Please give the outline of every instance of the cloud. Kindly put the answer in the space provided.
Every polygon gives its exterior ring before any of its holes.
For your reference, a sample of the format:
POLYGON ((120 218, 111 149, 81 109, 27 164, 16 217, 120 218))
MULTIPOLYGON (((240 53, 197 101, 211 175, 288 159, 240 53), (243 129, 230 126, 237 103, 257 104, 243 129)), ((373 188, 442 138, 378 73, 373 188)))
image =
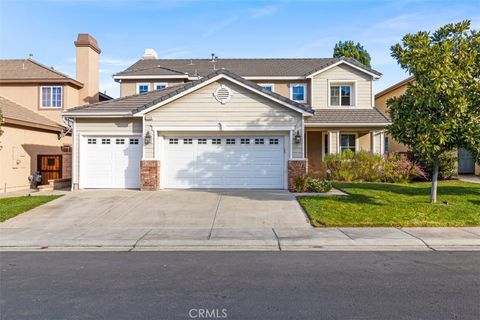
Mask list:
POLYGON ((268 6, 256 8, 250 10, 250 17, 253 19, 263 18, 264 17, 273 15, 278 9, 278 7, 276 6, 270 5, 272 6, 268 6))
POLYGON ((329 36, 327 37, 323 37, 315 39, 308 41, 306 45, 300 47, 296 50, 295 55, 300 56, 304 55, 308 55, 311 51, 315 51, 315 56, 318 56, 318 48, 322 48, 323 50, 326 46, 327 47, 332 50, 333 50, 334 44, 339 41, 338 37, 329 36))
POLYGON ((200 36, 203 38, 206 38, 211 36, 220 31, 239 20, 239 16, 235 15, 236 16, 232 16, 225 20, 221 21, 215 25, 214 25, 200 36))
POLYGON ((186 48, 182 47, 175 47, 177 48, 172 48, 160 51, 158 55, 160 59, 174 59, 183 58, 191 55, 192 53, 191 51, 186 48))

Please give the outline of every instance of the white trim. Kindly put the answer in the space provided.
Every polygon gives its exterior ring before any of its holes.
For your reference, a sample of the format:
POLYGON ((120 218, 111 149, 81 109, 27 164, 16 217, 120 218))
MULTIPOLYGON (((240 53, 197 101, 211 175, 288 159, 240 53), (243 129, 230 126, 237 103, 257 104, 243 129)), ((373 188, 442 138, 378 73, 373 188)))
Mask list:
POLYGON ((243 78, 247 80, 300 80, 307 79, 303 76, 244 76, 243 78))
POLYGON ((345 64, 360 71, 372 76, 374 79, 378 79, 381 77, 380 76, 366 70, 353 64, 348 62, 344 60, 341 60, 337 62, 324 68, 317 71, 307 76, 306 78, 312 78, 319 74, 337 66, 341 64, 345 64))
POLYGON ((148 88, 147 92, 148 92, 152 91, 149 89, 151 89, 150 87, 150 83, 136 83, 136 94, 140 94, 140 92, 139 87, 142 86, 146 85, 148 88))
POLYGON ((333 79, 328 79, 327 82, 327 104, 328 108, 339 108, 344 109, 353 108, 357 108, 358 104, 357 93, 357 80, 351 79, 353 80, 333 79), (338 84, 336 85, 341 87, 343 85, 341 84, 350 85, 351 89, 350 91, 351 95, 350 97, 350 101, 351 103, 353 98, 355 104, 351 105, 341 105, 341 88, 339 91, 339 105, 331 105, 331 88, 332 84, 338 84))
POLYGON ((164 85, 164 88, 161 89, 160 90, 162 90, 166 88, 168 88, 168 83, 166 82, 155 82, 153 88, 154 90, 159 90, 159 89, 157 89, 157 85, 164 85))
POLYGON ((111 137, 120 136, 141 136, 142 134, 142 132, 138 132, 134 133, 130 132, 83 132, 85 133, 80 133, 78 134, 82 137, 95 136, 107 136, 111 137))
MULTIPOLYGON (((144 117, 142 117, 142 129, 141 138, 144 139, 145 135, 145 125, 144 121, 145 121, 144 117)), ((142 161, 145 157, 145 143, 143 143, 142 146, 142 161)))
POLYGON ((64 89, 62 85, 53 85, 47 86, 49 85, 42 85, 44 86, 40 86, 39 99, 39 109, 60 110, 62 110, 64 106, 64 89), (60 88, 61 92, 61 105, 59 106, 52 106, 53 100, 53 88, 60 88), (43 106, 42 99, 43 99, 43 95, 42 90, 44 88, 50 88, 50 106, 43 106))
POLYGON ((305 103, 307 98, 307 84, 305 83, 291 83, 289 84, 290 94, 290 100, 300 103, 305 103), (293 97, 293 87, 297 87, 295 86, 300 86, 304 88, 304 100, 294 100, 293 97))
POLYGON ((265 86, 271 86, 272 89, 271 92, 275 92, 275 87, 274 83, 257 83, 257 84, 265 89, 265 86))
POLYGON ((374 155, 376 152, 376 144, 375 139, 376 131, 371 131, 371 149, 373 150, 371 150, 374 155))
POLYGON ((385 136, 384 131, 381 131, 380 134, 380 155, 384 155, 385 151, 385 136))
POLYGON ((298 112, 305 115, 311 115, 314 113, 302 109, 277 99, 267 94, 257 90, 224 74, 220 74, 202 83, 188 89, 179 94, 176 95, 157 104, 143 110, 134 114, 137 116, 143 116, 144 114, 156 109, 161 106, 167 104, 184 96, 192 92, 208 85, 223 78, 227 79, 232 82, 249 90, 267 98, 289 108, 298 112))
POLYGON ((187 78, 198 79, 198 77, 190 77, 187 75, 148 75, 128 76, 117 76, 115 75, 111 77, 115 80, 126 80, 131 79, 135 80, 146 79, 183 79, 187 78))
POLYGON ((310 123, 306 122, 305 127, 385 127, 389 125, 391 124, 389 123, 385 124, 373 123, 310 123))
POLYGON ((248 131, 291 131, 296 128, 293 126, 276 127, 270 126, 257 126, 237 127, 233 127, 229 126, 225 128, 221 129, 217 126, 211 126, 207 127, 205 126, 199 127, 165 126, 153 126, 153 129, 161 132, 166 131, 174 131, 178 132, 185 131, 191 132, 194 131, 203 132, 207 131, 216 132, 225 132, 248 131))
POLYGON ((302 117, 301 134, 302 154, 303 158, 306 158, 306 152, 305 148, 306 144, 304 125, 304 118, 302 117))
MULTIPOLYGON (((78 160, 77 162, 78 157, 79 147, 77 151, 77 142, 76 121, 77 120, 73 119, 72 129, 72 133, 73 137, 72 138, 72 163, 73 161, 72 170, 72 185, 71 187, 73 191, 75 185, 76 183, 77 185, 79 180, 77 176, 78 172, 78 168, 77 167, 79 164, 78 160)), ((78 184, 77 186, 77 188, 79 188, 78 184)))
POLYGON ((290 148, 289 156, 289 160, 292 160, 293 158, 293 134, 294 130, 290 130, 289 133, 289 150, 290 148))

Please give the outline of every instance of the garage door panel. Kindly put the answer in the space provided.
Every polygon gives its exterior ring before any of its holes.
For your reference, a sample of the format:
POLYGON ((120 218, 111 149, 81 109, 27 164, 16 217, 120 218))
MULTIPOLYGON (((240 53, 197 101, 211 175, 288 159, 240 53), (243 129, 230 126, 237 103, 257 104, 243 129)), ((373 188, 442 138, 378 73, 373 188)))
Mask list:
POLYGON ((274 137, 275 144, 269 144, 270 138, 250 137, 211 137, 207 138, 199 137, 190 137, 184 138, 168 137, 164 150, 164 163, 163 167, 164 187, 171 188, 284 188, 284 150, 282 137, 274 137), (255 145, 256 138, 264 141, 264 144, 255 145), (250 144, 240 144, 246 140, 250 140, 250 144), (178 144, 170 144, 169 141, 178 141, 178 144), (184 141, 191 141, 191 144, 185 144, 184 141))

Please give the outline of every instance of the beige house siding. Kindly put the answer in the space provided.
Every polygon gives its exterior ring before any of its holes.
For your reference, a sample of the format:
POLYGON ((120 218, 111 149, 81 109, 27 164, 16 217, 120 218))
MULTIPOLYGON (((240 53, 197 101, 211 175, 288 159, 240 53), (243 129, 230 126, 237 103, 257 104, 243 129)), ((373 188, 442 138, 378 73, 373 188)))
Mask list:
POLYGON ((122 97, 137 94, 137 84, 143 83, 148 83, 150 87, 150 91, 154 89, 154 84, 157 83, 167 83, 169 87, 170 86, 176 85, 184 83, 184 79, 154 79, 156 80, 148 79, 144 80, 140 79, 136 80, 123 80, 120 84, 120 97, 122 97))
POLYGON ((0 193, 26 189, 30 187, 27 177, 37 170, 37 155, 62 155, 63 163, 62 174, 62 178, 71 178, 71 154, 62 152, 60 147, 64 145, 71 145, 71 137, 65 137, 58 141, 57 133, 16 126, 4 125, 2 128, 4 132, 0 139, 0 144, 1 148, 0 155, 0 193))
MULTIPOLYGON (((249 90, 225 80, 221 80, 208 85, 155 110, 147 114, 152 117, 152 121, 145 121, 145 130, 149 130, 150 126, 178 128, 178 131, 191 130, 197 128, 202 129, 208 128, 210 132, 219 128, 218 122, 222 122, 225 133, 235 128, 238 133, 247 127, 251 130, 278 127, 291 127, 301 129, 302 115, 284 106, 280 105, 249 90), (222 83, 228 86, 233 92, 232 98, 225 104, 221 104, 214 98, 213 93, 222 83)), ((292 158, 302 158, 302 144, 293 143, 292 158)), ((152 144, 145 147, 145 158, 153 158, 152 144)), ((236 134, 233 130, 230 134, 236 134)), ((268 131, 262 133, 268 134, 268 131)))
POLYGON ((102 119, 78 118, 75 121, 75 138, 73 146, 74 150, 74 154, 73 165, 75 173, 71 182, 78 185, 79 171, 80 148, 79 148, 82 136, 88 134, 101 136, 110 135, 117 135, 142 134, 142 120, 139 118, 108 118, 102 119))
MULTIPOLYGON (((63 108, 54 109, 50 108, 51 109, 40 108, 40 90, 41 84, 0 84, 0 95, 27 108, 60 124, 64 124, 60 114, 62 111, 79 105, 79 94, 78 89, 67 84, 61 85, 63 88, 63 108)), ((55 84, 45 84, 47 87, 55 84)))
POLYGON ((356 107, 361 108, 372 108, 372 90, 373 80, 372 76, 349 66, 341 64, 318 74, 312 78, 312 86, 313 90, 312 99, 312 108, 316 109, 319 108, 329 108, 329 103, 328 99, 329 95, 329 81, 334 80, 341 80, 356 81, 356 83, 353 90, 356 101, 356 107))

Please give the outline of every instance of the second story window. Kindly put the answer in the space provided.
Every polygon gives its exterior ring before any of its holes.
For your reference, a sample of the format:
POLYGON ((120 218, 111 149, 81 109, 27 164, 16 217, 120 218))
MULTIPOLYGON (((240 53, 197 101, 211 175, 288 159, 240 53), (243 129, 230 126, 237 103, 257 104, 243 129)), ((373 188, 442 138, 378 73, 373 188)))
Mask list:
POLYGON ((290 87, 290 96, 291 100, 293 100, 297 102, 306 102, 306 85, 304 84, 291 84, 290 87))
POLYGON ((273 93, 274 89, 274 85, 272 84, 259 83, 258 85, 265 89, 269 91, 272 91, 273 93))
POLYGON ((155 90, 162 90, 168 87, 168 84, 166 83, 155 83, 154 88, 155 86, 155 90))
POLYGON ((351 106, 353 105, 352 100, 352 86, 350 85, 331 85, 330 88, 330 105, 333 106, 351 106))
POLYGON ((62 87, 60 86, 42 86, 41 89, 41 100, 40 104, 41 108, 62 108, 62 87))
POLYGON ((140 83, 138 84, 137 85, 137 92, 138 94, 142 94, 148 92, 149 90, 149 84, 147 83, 140 83))

